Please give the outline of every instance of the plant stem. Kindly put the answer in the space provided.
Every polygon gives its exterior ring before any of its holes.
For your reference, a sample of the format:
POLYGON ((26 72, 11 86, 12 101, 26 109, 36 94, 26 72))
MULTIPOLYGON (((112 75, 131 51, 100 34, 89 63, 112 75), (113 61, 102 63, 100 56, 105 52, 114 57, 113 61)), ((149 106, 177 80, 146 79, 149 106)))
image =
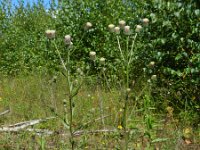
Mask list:
MULTIPOLYGON (((72 93, 73 87, 71 80, 70 71, 70 49, 68 49, 67 54, 67 68, 66 66, 63 59, 62 58, 60 52, 57 47, 56 43, 54 41, 54 43, 56 50, 56 51, 58 55, 62 65, 67 74, 67 82, 69 93, 68 92, 69 104, 69 111, 70 109, 69 116, 69 123, 70 137, 71 149, 74 150, 74 141, 73 126, 73 97, 72 93)), ((66 119, 67 121, 67 118, 66 119)))

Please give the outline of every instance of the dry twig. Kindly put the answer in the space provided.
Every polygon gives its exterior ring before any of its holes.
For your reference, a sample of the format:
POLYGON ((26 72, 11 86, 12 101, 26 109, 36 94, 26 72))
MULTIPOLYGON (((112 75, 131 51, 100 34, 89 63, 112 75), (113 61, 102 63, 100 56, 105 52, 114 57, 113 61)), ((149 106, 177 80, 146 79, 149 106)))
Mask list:
POLYGON ((53 119, 56 117, 48 117, 50 118, 39 119, 27 121, 14 124, 15 125, 11 125, 4 127, 0 127, 0 132, 16 132, 25 128, 29 126, 34 126, 32 125, 38 124, 42 122, 44 122, 51 119, 53 119))
POLYGON ((10 112, 9 108, 8 110, 5 111, 0 113, 0 116, 4 115, 10 112))

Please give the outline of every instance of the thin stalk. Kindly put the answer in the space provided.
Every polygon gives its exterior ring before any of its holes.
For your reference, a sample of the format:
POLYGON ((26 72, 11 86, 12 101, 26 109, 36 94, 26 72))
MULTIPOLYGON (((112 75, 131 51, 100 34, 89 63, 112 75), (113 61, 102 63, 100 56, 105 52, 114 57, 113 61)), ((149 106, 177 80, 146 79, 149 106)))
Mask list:
POLYGON ((132 42, 130 53, 130 59, 128 60, 128 64, 130 64, 132 62, 133 58, 132 59, 133 54, 133 50, 135 43, 135 41, 137 37, 137 33, 136 33, 132 42))
POLYGON ((128 148, 129 133, 127 131, 127 125, 126 127, 127 119, 127 113, 128 99, 128 93, 126 92, 125 104, 124 108, 123 121, 124 132, 125 138, 125 150, 129 149, 128 148))
MULTIPOLYGON (((54 45, 56 49, 56 51, 58 55, 62 65, 67 74, 67 80, 69 92, 68 96, 69 100, 69 110, 70 108, 69 117, 69 123, 70 137, 71 149, 74 150, 74 141, 73 126, 73 103, 72 105, 73 101, 73 97, 72 94, 73 86, 71 82, 70 69, 69 70, 70 66, 70 49, 68 49, 67 58, 67 68, 66 66, 63 59, 62 58, 59 50, 58 49, 58 48, 55 42, 54 41, 54 45)), ((67 117, 66 120, 68 120, 67 117)))
POLYGON ((123 62, 125 62, 124 54, 123 54, 119 40, 119 37, 117 35, 117 40, 119 51, 120 51, 123 62))
POLYGON ((128 61, 129 55, 129 38, 130 38, 128 34, 127 39, 126 43, 127 41, 126 45, 127 43, 126 47, 127 45, 126 50, 126 58, 128 61))

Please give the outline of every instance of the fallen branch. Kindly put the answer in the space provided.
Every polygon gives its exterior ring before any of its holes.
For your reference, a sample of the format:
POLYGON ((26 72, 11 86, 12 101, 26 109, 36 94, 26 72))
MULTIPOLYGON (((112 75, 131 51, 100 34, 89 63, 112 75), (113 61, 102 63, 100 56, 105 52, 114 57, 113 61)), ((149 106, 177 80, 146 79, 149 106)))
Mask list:
POLYGON ((26 131, 33 132, 38 135, 43 135, 41 134, 50 135, 54 134, 54 132, 46 129, 35 129, 29 128, 27 129, 26 130, 26 131))
POLYGON ((10 112, 9 108, 8 110, 5 111, 0 113, 0 116, 4 115, 10 112))
POLYGON ((107 133, 120 132, 116 129, 112 129, 112 130, 107 129, 104 129, 100 130, 86 131, 84 130, 76 131, 72 134, 75 136, 79 136, 83 134, 94 134, 103 133, 107 133))
POLYGON ((0 132, 15 132, 23 129, 29 126, 34 126, 32 125, 38 124, 42 122, 44 122, 51 119, 53 119, 56 117, 48 117, 50 118, 40 119, 34 120, 22 122, 12 125, 10 125, 6 127, 0 127, 0 132))

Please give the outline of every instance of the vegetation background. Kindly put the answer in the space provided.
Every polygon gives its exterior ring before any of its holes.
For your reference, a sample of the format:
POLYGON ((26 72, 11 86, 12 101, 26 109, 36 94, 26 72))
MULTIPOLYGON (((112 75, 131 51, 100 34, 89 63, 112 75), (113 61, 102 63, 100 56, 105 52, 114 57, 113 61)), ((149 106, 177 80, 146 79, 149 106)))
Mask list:
MULTIPOLYGON (((178 123, 172 121, 171 125, 178 125, 177 134, 172 138, 178 139, 181 135, 182 129, 190 126, 193 130, 192 136, 196 135, 194 140, 199 141, 200 105, 200 6, 200 2, 189 0, 169 0, 171 1, 159 0, 144 1, 136 0, 108 0, 60 1, 57 3, 53 0, 48 11, 43 5, 42 0, 32 5, 28 4, 24 5, 23 0, 19 5, 13 8, 12 4, 7 1, 2 1, 0 5, 0 69, 1 75, 0 96, 2 97, 0 103, 1 110, 8 106, 13 109, 13 113, 17 113, 19 116, 12 114, 7 118, 0 119, 0 124, 11 123, 15 123, 10 120, 20 121, 20 116, 25 120, 41 117, 46 117, 53 112, 48 108, 53 106, 58 112, 62 114, 63 108, 61 108, 65 93, 66 87, 62 74, 60 60, 53 47, 53 42, 47 39, 45 32, 48 29, 56 30, 56 36, 55 40, 60 51, 62 58, 67 58, 67 53, 65 48, 64 37, 68 33, 72 38, 74 52, 70 59, 71 72, 73 77, 79 79, 77 76, 77 68, 81 68, 84 74, 87 74, 87 79, 80 93, 85 96, 84 103, 80 99, 77 103, 78 107, 83 108, 79 113, 87 115, 82 121, 79 115, 75 117, 76 123, 86 122, 91 116, 92 107, 97 106, 91 102, 98 98, 98 86, 101 85, 101 90, 100 94, 104 95, 104 100, 105 113, 107 108, 115 108, 114 114, 120 114, 121 105, 119 100, 109 102, 110 99, 121 99, 117 91, 123 91, 123 74, 121 71, 122 65, 118 51, 117 41, 114 33, 110 33, 108 29, 108 24, 113 24, 118 25, 119 20, 125 20, 134 32, 136 24, 142 24, 142 19, 147 17, 150 21, 148 26, 144 26, 142 31, 138 35, 134 49, 134 60, 131 65, 130 72, 130 81, 135 81, 134 89, 132 89, 130 108, 135 110, 136 117, 147 126, 143 127, 136 127, 136 123, 129 123, 129 128, 132 124, 135 128, 145 128, 142 132, 149 136, 153 145, 153 139, 161 139, 161 143, 164 141, 165 148, 172 147, 177 144, 172 144, 163 137, 170 137, 167 133, 157 138, 154 126, 165 124, 158 121, 169 112, 166 108, 173 108, 173 117, 178 120, 178 123), (104 75, 100 74, 101 67, 99 58, 93 66, 89 56, 90 51, 95 51, 98 58, 103 57, 107 59, 104 66, 106 70, 104 75), (86 22, 92 22, 92 29, 85 31, 84 26, 86 22), (152 75, 156 75, 157 78, 155 82, 151 82, 152 75), (95 79, 99 76, 103 78, 101 84, 95 79), (55 85, 51 83, 55 76, 58 78, 55 85), (150 67, 149 65, 151 61, 155 62, 155 67, 150 67), (91 69, 88 74, 88 65, 91 69), (108 89, 112 89, 110 93, 108 89), (159 114, 163 115, 156 117, 159 114), (97 94, 92 95, 93 92, 97 94)), ((118 142, 113 142, 111 137, 106 137, 106 146, 101 144, 102 147, 109 146, 108 142, 114 143, 115 149, 118 142)), ((89 145, 83 137, 79 148, 89 146, 94 147, 95 144, 89 145)), ((127 36, 122 33, 120 33, 120 43, 126 43, 127 36)), ((4 148, 15 145, 8 142, 8 139, 4 139, 4 148)), ((39 141, 41 147, 44 148, 45 143, 41 137, 39 141)), ((45 127, 55 128, 61 124, 53 126, 47 125, 45 127)), ((97 127, 102 127, 96 123, 91 129, 97 127)), ((141 142, 140 147, 148 147, 141 142)), ((107 125, 112 126, 111 122, 107 121, 107 125)), ((133 136, 133 140, 141 138, 133 136)), ((120 139, 119 135, 112 135, 115 136, 120 139)), ((118 127, 117 123, 113 126, 118 127)))

